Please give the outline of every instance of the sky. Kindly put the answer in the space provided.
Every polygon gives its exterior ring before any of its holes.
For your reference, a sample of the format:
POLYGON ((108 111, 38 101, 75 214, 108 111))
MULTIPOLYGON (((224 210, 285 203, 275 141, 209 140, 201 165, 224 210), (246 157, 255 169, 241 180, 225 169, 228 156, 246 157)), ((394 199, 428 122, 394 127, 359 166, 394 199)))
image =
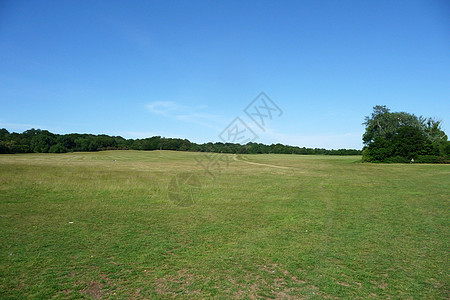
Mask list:
POLYGON ((361 149, 364 117, 371 114, 373 105, 386 105, 393 111, 403 111, 442 120, 444 132, 450 133, 450 1, 150 1, 43 1, 1 0, 0 5, 0 126, 14 133, 33 128, 45 129, 55 133, 85 133, 119 135, 129 139, 156 136, 186 138, 196 143, 227 141, 229 128, 253 133, 251 140, 267 144, 279 143, 304 147, 361 149))

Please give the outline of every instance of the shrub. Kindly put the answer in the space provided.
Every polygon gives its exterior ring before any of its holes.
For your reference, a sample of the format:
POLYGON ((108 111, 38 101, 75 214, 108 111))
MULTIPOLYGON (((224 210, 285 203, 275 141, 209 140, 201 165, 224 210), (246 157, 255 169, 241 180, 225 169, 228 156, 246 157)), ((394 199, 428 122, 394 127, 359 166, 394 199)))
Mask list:
POLYGON ((445 157, 446 156, 428 155, 421 155, 417 157, 415 161, 417 163, 450 163, 450 160, 445 157))
POLYGON ((389 163, 410 163, 410 159, 406 158, 407 157, 397 156, 393 156, 395 157, 386 158, 384 161, 384 162, 389 163))

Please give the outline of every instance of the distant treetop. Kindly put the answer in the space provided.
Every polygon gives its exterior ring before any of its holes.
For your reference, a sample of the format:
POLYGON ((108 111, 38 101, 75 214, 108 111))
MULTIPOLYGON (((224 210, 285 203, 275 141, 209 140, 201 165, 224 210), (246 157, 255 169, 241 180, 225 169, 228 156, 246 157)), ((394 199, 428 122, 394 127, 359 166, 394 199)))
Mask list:
POLYGON ((0 129, 0 153, 28 153, 32 152, 41 153, 60 153, 78 151, 122 150, 163 150, 186 151, 208 152, 223 153, 241 153, 245 154, 268 153, 297 154, 316 154, 339 155, 360 155, 362 150, 348 149, 329 150, 321 148, 311 148, 292 146, 277 144, 267 145, 259 143, 248 143, 244 145, 238 144, 217 142, 213 143, 196 144, 186 139, 172 138, 166 138, 159 136, 154 136, 150 138, 140 139, 125 139, 119 136, 98 135, 86 134, 63 134, 65 135, 54 134, 46 130, 34 129, 27 130, 22 133, 10 133, 5 129, 0 129))

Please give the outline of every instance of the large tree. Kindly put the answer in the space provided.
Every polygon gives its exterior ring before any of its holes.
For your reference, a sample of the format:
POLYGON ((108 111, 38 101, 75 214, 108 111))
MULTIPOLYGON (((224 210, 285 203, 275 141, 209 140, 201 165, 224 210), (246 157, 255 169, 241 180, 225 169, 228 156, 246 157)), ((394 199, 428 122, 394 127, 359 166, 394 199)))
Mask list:
POLYGON ((364 144, 368 145, 375 140, 376 137, 391 138, 400 127, 404 126, 421 127, 421 121, 414 114, 410 114, 405 112, 392 112, 384 105, 382 106, 376 106, 372 109, 374 110, 371 116, 366 116, 363 125, 366 125, 366 130, 363 136, 363 140, 364 144))
POLYGON ((366 146, 363 152, 363 159, 367 161, 392 162, 406 162, 413 158, 417 158, 432 162, 433 160, 441 162, 446 160, 446 156, 448 156, 449 143, 447 140, 447 135, 442 131, 441 122, 430 118, 418 117, 413 114, 402 112, 392 112, 385 106, 374 106, 372 115, 366 117, 364 123, 366 130, 363 136, 363 141, 366 146), (428 156, 425 160, 424 156, 428 156))

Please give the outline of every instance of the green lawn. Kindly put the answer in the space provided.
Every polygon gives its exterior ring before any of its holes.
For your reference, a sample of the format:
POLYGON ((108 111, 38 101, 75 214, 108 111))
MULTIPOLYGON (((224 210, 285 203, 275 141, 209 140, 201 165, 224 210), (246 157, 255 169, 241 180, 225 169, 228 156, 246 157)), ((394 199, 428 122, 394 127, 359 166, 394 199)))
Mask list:
POLYGON ((233 155, 222 155, 230 160, 211 167, 212 178, 195 160, 204 157, 198 153, 159 151, 107 151, 90 153, 0 155, 0 299, 99 298, 115 299, 162 298, 292 298, 404 298, 427 299, 449 298, 449 222, 450 165, 361 164, 358 157, 279 155, 249 155, 233 159, 233 155), (195 178, 196 186, 190 186, 175 178, 195 178))

